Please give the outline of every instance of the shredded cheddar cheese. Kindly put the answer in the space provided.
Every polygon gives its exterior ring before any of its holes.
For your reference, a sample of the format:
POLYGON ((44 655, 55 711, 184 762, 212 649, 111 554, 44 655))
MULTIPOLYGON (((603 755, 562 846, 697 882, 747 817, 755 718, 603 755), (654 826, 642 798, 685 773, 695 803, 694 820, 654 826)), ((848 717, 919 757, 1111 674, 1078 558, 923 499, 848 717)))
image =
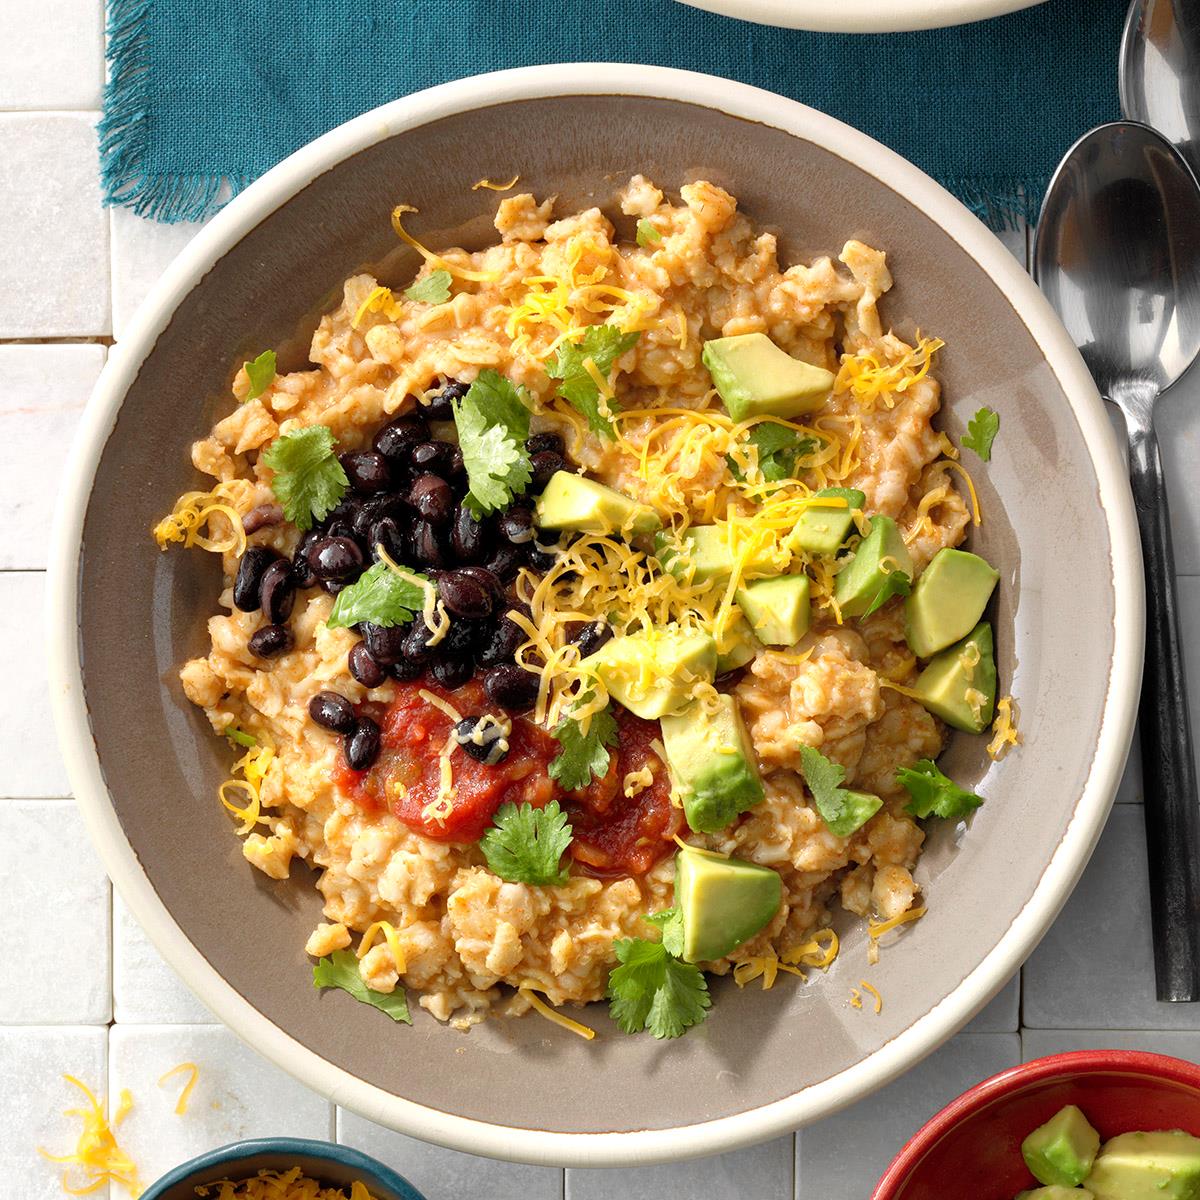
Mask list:
POLYGON ((868 961, 873 964, 878 961, 879 947, 879 940, 888 933, 905 924, 917 921, 926 914, 927 909, 923 905, 909 909, 895 917, 883 922, 869 921, 868 926, 869 943, 868 948, 868 961))
POLYGON ((174 1110, 177 1115, 182 1116, 186 1114, 190 1097, 197 1083, 199 1076, 199 1069, 196 1063, 190 1061, 181 1063, 164 1073, 158 1080, 158 1086, 162 1087, 167 1081, 180 1074, 187 1073, 188 1078, 177 1099, 174 1110))
POLYGON ((352 328, 357 328, 368 313, 382 313, 393 321, 401 319, 402 311, 390 288, 383 286, 376 286, 367 296, 357 310, 351 322, 352 328))
POLYGON ((348 1194, 344 1189, 327 1187, 304 1175, 298 1166, 282 1172, 267 1170, 260 1171, 256 1176, 238 1181, 224 1180, 197 1186, 194 1193, 203 1200, 376 1200, 365 1184, 358 1180, 351 1182, 348 1194))
POLYGON ((547 1020, 586 1040, 593 1040, 596 1036, 594 1030, 565 1016, 540 997, 531 985, 522 985, 519 990, 520 995, 526 999, 532 1008, 547 1020))
POLYGON ((268 744, 259 744, 247 750, 246 754, 233 765, 232 772, 235 777, 240 771, 242 778, 231 778, 223 782, 218 789, 218 795, 224 807, 243 823, 236 831, 241 837, 250 834, 258 823, 267 824, 261 813, 261 786, 276 757, 274 748, 268 744), (240 805, 229 799, 227 792, 241 790, 246 795, 246 804, 240 805))
POLYGON ((1004 757, 1010 749, 1020 744, 1022 737, 1017 726, 1019 718, 1019 708, 1016 701, 1010 696, 1003 696, 996 702, 996 716, 992 726, 993 737, 986 747, 987 752, 994 761, 998 761, 1004 757))
POLYGON ((462 714, 447 701, 423 688, 418 690, 418 696, 450 718, 453 722, 458 723, 463 719, 462 714))
POLYGON ((740 988, 761 977, 763 991, 773 987, 780 971, 806 980, 804 966, 827 971, 837 957, 840 945, 836 932, 830 928, 818 929, 807 941, 779 955, 773 953, 761 956, 752 956, 738 963, 734 969, 734 980, 740 988))
POLYGON ((62 1188, 69 1195, 78 1196, 93 1193, 111 1183, 120 1184, 132 1198, 139 1196, 143 1189, 136 1164, 118 1143, 115 1132, 134 1105, 128 1089, 121 1092, 119 1107, 110 1125, 102 1104, 91 1089, 74 1076, 64 1075, 65 1080, 84 1094, 88 1107, 67 1109, 65 1115, 80 1118, 83 1124, 74 1152, 63 1155, 54 1155, 39 1147, 39 1153, 50 1161, 68 1165, 62 1176, 62 1188), (84 1176, 77 1186, 71 1179, 71 1167, 77 1167, 84 1176))
POLYGON ((492 282, 498 278, 498 272, 483 272, 466 269, 427 249, 404 229, 402 217, 407 213, 416 213, 420 211, 408 205, 398 205, 393 210, 391 219, 393 230, 400 239, 419 253, 423 258, 437 269, 442 269, 460 279, 471 282, 492 282))
POLYGON ((652 767, 648 764, 638 770, 629 772, 624 777, 622 786, 623 796, 632 799, 654 783, 654 772, 652 767))
POLYGON ((834 386, 835 392, 849 392, 865 411, 871 411, 881 402, 888 410, 896 405, 898 396, 926 377, 931 367, 934 354, 945 345, 940 339, 920 337, 919 333, 917 345, 908 349, 893 361, 885 362, 876 351, 863 350, 857 353, 843 355, 834 386))
POLYGON ((873 997, 874 1003, 874 1011, 876 1015, 882 1013, 883 1003, 883 999, 881 995, 875 987, 865 980, 859 980, 859 986, 873 997))
POLYGON ((485 177, 473 184, 471 190, 476 191, 481 189, 485 189, 498 192, 504 192, 512 189, 520 179, 520 174, 514 174, 510 180, 505 183, 497 183, 485 177))
POLYGON ((154 526, 152 534, 160 549, 165 551, 171 543, 182 542, 185 548, 196 546, 211 552, 220 553, 232 552, 240 557, 245 551, 247 543, 239 506, 246 504, 254 486, 248 480, 231 480, 218 483, 210 492, 189 491, 179 497, 171 513, 154 526), (229 528, 224 533, 212 526, 213 517, 220 517, 229 528))
POLYGON ((404 975, 407 968, 406 957, 400 945, 397 931, 391 923, 385 920, 373 922, 363 934, 356 952, 356 957, 361 960, 371 948, 379 934, 382 934, 391 952, 396 971, 400 975, 404 975))

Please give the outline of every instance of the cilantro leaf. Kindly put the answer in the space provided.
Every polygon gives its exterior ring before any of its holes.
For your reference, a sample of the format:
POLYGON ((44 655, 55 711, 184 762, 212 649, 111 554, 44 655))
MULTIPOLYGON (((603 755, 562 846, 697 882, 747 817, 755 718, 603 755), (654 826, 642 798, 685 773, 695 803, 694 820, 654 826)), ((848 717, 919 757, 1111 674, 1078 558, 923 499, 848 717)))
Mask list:
POLYGON ((313 985, 319 989, 336 988, 347 992, 357 1000, 377 1008, 388 1015, 393 1021, 411 1024, 405 991, 399 986, 391 993, 378 992, 367 987, 360 975, 358 960, 351 950, 339 950, 315 962, 313 970, 313 985))
POLYGON ((882 800, 874 795, 840 787, 845 775, 845 768, 827 758, 813 747, 801 745, 802 774, 811 793, 818 812, 831 832, 837 837, 848 837, 869 820, 882 806, 882 800))
POLYGON ((931 759, 922 759, 912 767, 898 767, 895 776, 911 795, 912 799, 905 809, 920 819, 935 816, 950 819, 957 819, 965 816, 983 803, 983 798, 962 788, 942 773, 931 759))
POLYGON ((894 596, 908 596, 911 591, 911 577, 903 571, 897 569, 883 574, 879 588, 866 610, 861 615, 865 618, 873 613, 894 596))
POLYGON ((636 228, 636 243, 643 248, 648 248, 651 244, 662 242, 662 235, 646 218, 638 220, 636 228))
POLYGON ((677 905, 662 911, 646 915, 644 919, 659 928, 662 934, 662 944, 669 954, 679 958, 683 952, 684 929, 682 912, 677 905))
POLYGON ((438 269, 423 279, 419 280, 404 291, 405 297, 411 300, 435 305, 444 303, 449 299, 450 293, 451 276, 448 270, 438 269))
POLYGON ((234 725, 230 725, 225 731, 225 736, 231 741, 245 748, 253 748, 257 746, 257 739, 251 734, 241 729, 234 725))
POLYGON ((548 376, 562 381, 557 393, 586 417, 591 430, 610 440, 616 438, 612 420, 601 406, 599 387, 585 365, 589 359, 600 376, 607 379, 616 359, 633 347, 641 336, 640 332, 623 333, 617 326, 607 325, 592 325, 578 343, 563 342, 558 348, 554 360, 546 368, 548 376))
POLYGON ((523 399, 524 392, 491 368, 481 372, 464 397, 453 402, 453 414, 470 488, 465 502, 474 515, 478 517, 504 507, 517 495, 522 494, 532 477, 525 442, 529 435, 530 412, 523 399))
POLYGON ((587 786, 594 777, 603 777, 609 769, 610 755, 606 747, 617 744, 618 730, 616 722, 607 708, 592 714, 586 735, 582 731, 581 723, 569 714, 564 716, 551 732, 562 748, 549 766, 548 774, 566 790, 570 791, 587 786))
POLYGON ((618 939, 613 945, 620 964, 610 973, 609 982, 610 1014, 624 1032, 632 1034, 646 1029, 657 1039, 680 1037, 687 1029, 703 1021, 711 1002, 704 976, 697 967, 673 957, 664 944, 641 939, 618 939))
MULTIPOLYGON (((814 452, 819 446, 817 439, 799 434, 794 430, 782 425, 771 422, 761 422, 750 429, 747 440, 758 449, 758 466, 766 482, 775 482, 795 477, 799 461, 814 452)), ((744 475, 732 456, 726 456, 732 475, 740 481, 744 479, 744 475)))
POLYGON ((1000 423, 999 415, 989 407, 983 407, 977 411, 968 424, 968 432, 960 439, 963 446, 974 451, 985 462, 990 461, 992 444, 998 432, 1000 423))
POLYGON ((248 378, 250 386, 244 401, 253 400, 262 394, 274 379, 277 371, 277 362, 275 350, 265 350, 253 360, 245 362, 243 366, 248 378))
MULTIPOLYGON (((427 591, 419 583, 398 575, 384 562, 378 562, 371 567, 353 584, 345 588, 338 594, 326 623, 329 628, 349 628, 361 621, 367 621, 383 627, 392 627, 410 622, 416 612, 423 608, 427 591)), ((432 585, 428 577, 412 572, 413 579, 432 585)))
POLYGON ((280 436, 263 454, 263 462, 275 472, 271 486, 284 511, 285 517, 303 531, 310 529, 314 521, 322 519, 338 504, 348 487, 347 476, 333 449, 334 439, 331 431, 324 425, 313 425, 280 436))
POLYGON ((493 818, 493 827, 485 832, 479 843, 490 870, 503 880, 541 886, 561 884, 567 881, 568 871, 560 866, 560 860, 572 840, 572 829, 555 799, 539 810, 527 802, 519 806, 511 802, 502 805, 493 818))

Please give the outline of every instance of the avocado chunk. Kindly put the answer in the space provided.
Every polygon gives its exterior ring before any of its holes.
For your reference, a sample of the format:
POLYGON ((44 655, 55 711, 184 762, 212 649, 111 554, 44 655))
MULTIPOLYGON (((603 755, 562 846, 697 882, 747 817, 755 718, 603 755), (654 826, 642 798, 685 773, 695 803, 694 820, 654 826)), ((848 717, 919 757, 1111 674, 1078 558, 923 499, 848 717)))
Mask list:
POLYGON ((697 680, 711 683, 715 675, 717 652, 714 638, 704 631, 684 630, 673 623, 661 627, 615 637, 581 663, 601 679, 612 698, 639 717, 652 720, 680 711, 691 703, 693 686, 697 680))
POLYGON ((689 962, 707 962, 724 958, 763 929, 778 912, 782 897, 781 879, 776 871, 736 858, 730 858, 691 846, 680 849, 676 857, 675 904, 682 916, 684 943, 682 958, 689 962))
POLYGON ((1014 1200, 1095 1200, 1093 1193, 1083 1188, 1074 1188, 1054 1185, 1050 1185, 1028 1190, 1024 1190, 1017 1194, 1014 1200))
MULTIPOLYGON (((732 526, 691 526, 679 537, 663 532, 655 535, 655 554, 662 566, 677 578, 699 584, 714 580, 728 580, 733 571, 740 553, 737 546, 730 538, 732 526)), ((743 567, 744 574, 750 575, 774 571, 769 545, 764 545, 749 557, 743 567)))
POLYGON ((807 633, 810 623, 810 581, 807 575, 800 574, 760 580, 737 590, 735 598, 756 638, 763 644, 781 646, 792 645, 807 633))
POLYGON ((744 617, 737 617, 722 635, 713 634, 717 644, 716 676, 720 676, 743 666, 754 658, 761 645, 749 624, 744 617))
POLYGON ((1022 1154, 1030 1171, 1041 1184, 1071 1188, 1083 1182, 1090 1172, 1100 1145, 1100 1137, 1077 1106, 1068 1104, 1022 1141, 1022 1154))
POLYGON ((869 532, 859 545, 854 557, 836 576, 835 599, 843 618, 869 615, 898 592, 892 576, 898 572, 905 577, 903 584, 906 591, 913 574, 913 563, 898 527, 892 518, 877 516, 871 518, 869 532))
POLYGON ((535 519, 538 526, 544 529, 610 534, 615 533, 644 534, 661 529, 661 520, 653 509, 597 481, 561 469, 554 474, 536 502, 535 519))
POLYGON ((849 535, 854 524, 853 511, 862 509, 865 503, 865 494, 860 490, 834 487, 823 489, 815 493, 813 499, 825 498, 846 500, 846 504, 842 506, 811 505, 805 508, 785 543, 792 552, 805 551, 817 555, 831 556, 836 554, 849 535))
POLYGON ((905 603, 906 640, 917 658, 927 658, 966 636, 979 621, 999 578, 999 572, 978 555, 945 547, 936 554, 918 579, 905 603))
POLYGON ((1084 1185, 1099 1200, 1200 1200, 1200 1139, 1181 1131, 1169 1131, 1124 1133, 1110 1139, 1104 1144, 1084 1185))
POLYGON ((914 687, 919 702, 928 710, 954 728, 977 734, 989 726, 993 718, 997 683, 992 628, 987 621, 979 623, 966 638, 936 655, 917 678, 914 687))
POLYGON ((738 422, 754 417, 773 416, 787 419, 814 411, 829 399, 836 378, 830 371, 793 358, 762 333, 751 333, 705 341, 702 358, 731 417, 738 422))
POLYGON ((727 827, 737 815, 757 805, 765 796, 752 744, 733 695, 721 694, 718 712, 710 715, 699 701, 694 701, 676 714, 663 717, 661 723, 663 741, 671 778, 682 799, 684 814, 691 829, 697 832, 717 832, 727 827))

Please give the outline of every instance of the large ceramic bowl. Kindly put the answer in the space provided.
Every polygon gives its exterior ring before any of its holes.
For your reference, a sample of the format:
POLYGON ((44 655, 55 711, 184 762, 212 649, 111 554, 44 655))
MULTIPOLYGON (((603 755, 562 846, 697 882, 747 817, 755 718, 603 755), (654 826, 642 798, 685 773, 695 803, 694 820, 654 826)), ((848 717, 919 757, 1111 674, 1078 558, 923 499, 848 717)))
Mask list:
POLYGON ((67 478, 52 559, 52 688, 74 790, 115 883, 164 955, 212 1010, 265 1055, 338 1102, 420 1138, 484 1154, 544 1162, 595 1164, 695 1156, 766 1138, 834 1111, 897 1075, 963 1024, 1013 973, 1060 909, 1097 840, 1126 756, 1138 691, 1143 629, 1140 562, 1132 506, 1112 433, 1082 362, 1039 293, 1002 245, 946 192, 894 154, 832 119, 773 95, 714 78, 643 67, 571 65, 526 69, 452 83, 375 110, 300 150, 240 196, 201 233, 165 275, 110 358, 86 415, 67 478), (991 465, 974 471, 985 518, 973 544, 1003 571, 995 613, 1003 681, 1021 703, 1024 746, 994 765, 977 737, 951 746, 946 769, 989 799, 961 839, 950 826, 934 829, 918 871, 930 913, 886 950, 870 977, 886 998, 881 1016, 848 1006, 849 991, 867 971, 862 922, 846 923, 843 953, 828 976, 765 993, 718 982, 712 1019, 682 1040, 665 1044, 620 1034, 598 1005, 586 1014, 601 1035, 589 1045, 535 1017, 453 1032, 418 1011, 413 1029, 392 1026, 374 1010, 313 989, 303 945, 320 912, 312 874, 298 867, 284 885, 248 867, 214 791, 228 771, 229 751, 180 693, 177 665, 207 648, 205 621, 220 583, 212 556, 156 550, 148 530, 180 491, 196 485, 187 450, 226 399, 231 366, 265 344, 279 347, 285 367, 304 362, 305 327, 355 269, 384 259, 387 279, 411 278, 415 257, 397 249, 387 215, 399 200, 420 207, 423 235, 432 245, 488 241, 494 197, 470 190, 482 174, 502 179, 516 170, 539 196, 557 193, 563 213, 595 201, 613 210, 614 188, 638 170, 671 188, 700 175, 730 187, 751 217, 780 231, 785 259, 838 250, 850 235, 887 249, 899 283, 886 312, 944 338, 945 425, 954 436, 982 403, 1003 419, 991 465))
POLYGON ((1030 7, 1045 0, 681 0, 692 6, 759 24, 826 32, 867 33, 893 32, 945 27, 997 16, 1030 7))

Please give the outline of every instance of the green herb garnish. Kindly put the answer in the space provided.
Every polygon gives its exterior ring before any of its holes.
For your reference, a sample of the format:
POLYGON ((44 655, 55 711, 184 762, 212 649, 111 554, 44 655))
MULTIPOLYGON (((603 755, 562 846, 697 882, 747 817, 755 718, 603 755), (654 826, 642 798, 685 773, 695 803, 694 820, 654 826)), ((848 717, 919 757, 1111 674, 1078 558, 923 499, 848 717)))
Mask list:
POLYGON ((933 816, 950 819, 962 818, 982 804, 983 798, 962 788, 942 773, 931 759, 922 759, 912 767, 899 767, 895 773, 895 778, 910 794, 912 799, 905 809, 921 820, 933 816))
POLYGON ((434 586, 432 580, 416 572, 411 572, 412 579, 399 575, 384 562, 378 562, 364 572, 356 582, 345 588, 338 594, 326 623, 331 628, 350 628, 362 620, 384 627, 392 627, 410 622, 416 613, 423 608, 428 587, 434 586))
POLYGON ((262 454, 262 461, 274 471, 271 487, 287 518, 302 531, 308 530, 315 520, 321 520, 340 502, 349 485, 345 472, 334 451, 334 439, 331 431, 324 425, 313 425, 281 436, 262 454))
POLYGON ((908 596, 911 591, 911 577, 905 572, 898 569, 883 573, 879 588, 866 610, 861 614, 864 618, 871 615, 889 600, 895 596, 908 596))
MULTIPOLYGON (((770 422, 762 422, 752 427, 747 436, 748 442, 756 447, 759 468, 766 482, 775 482, 796 477, 799 462, 819 448, 819 442, 811 437, 801 435, 786 426, 770 422)), ((726 460, 735 479, 744 481, 744 474, 730 454, 726 460)))
POLYGON ((684 932, 682 911, 676 906, 648 915, 643 919, 661 929, 663 945, 669 954, 679 958, 683 954, 684 932))
POLYGON ((561 381, 557 392, 587 419, 591 430, 610 440, 616 438, 612 418, 601 405, 600 389, 585 364, 590 360, 599 375, 607 381, 615 360, 634 346, 640 338, 640 332, 624 333, 614 325, 595 325, 590 327, 578 343, 563 342, 557 349, 555 358, 546 368, 548 375, 561 381))
POLYGON ((454 419, 470 489, 465 502, 474 515, 478 517, 504 507, 516 496, 523 493, 531 478, 529 456, 524 444, 529 435, 530 411, 523 399, 524 389, 518 388, 494 370, 488 369, 481 372, 464 397, 453 402, 454 419))
POLYGON ((609 769, 610 755, 606 747, 615 745, 618 738, 617 724, 607 708, 593 714, 585 734, 579 721, 569 714, 563 717, 554 728, 552 735, 561 745, 561 750, 549 766, 548 773, 565 790, 570 791, 587 786, 594 777, 603 777, 609 769))
POLYGON ((968 423, 968 433, 961 438, 961 445, 974 451, 985 462, 990 461, 992 445, 999 429, 1000 421, 999 415, 989 407, 982 407, 968 423))
POLYGON ((242 730, 235 726, 230 726, 225 731, 225 736, 231 741, 245 748, 253 748, 257 746, 257 739, 251 734, 242 730))
POLYGON ((511 802, 502 805, 493 818, 493 825, 480 839, 479 846, 491 871, 505 881, 542 886, 562 884, 568 879, 568 871, 559 864, 572 839, 572 830, 557 801, 553 800, 542 808, 535 808, 527 802, 519 806, 511 802))
POLYGON ((275 378, 277 367, 276 354, 274 350, 265 350, 253 360, 245 362, 243 366, 248 378, 250 386, 245 398, 246 402, 255 399, 262 394, 275 378))
POLYGON ((827 758, 814 748, 802 744, 800 748, 803 775, 818 812, 831 832, 838 837, 848 837, 868 821, 882 806, 882 800, 877 796, 840 787, 845 777, 845 768, 827 758))
POLYGON ((361 978, 358 959, 351 950, 339 950, 315 962, 313 970, 313 984, 320 989, 335 988, 345 991, 358 1001, 372 1006, 387 1014, 394 1022, 412 1024, 404 989, 398 986, 392 993, 383 993, 369 989, 361 978))
POLYGON ((643 248, 647 248, 652 244, 661 243, 662 235, 646 218, 638 220, 636 228, 636 243, 643 248))
POLYGON ((438 269, 411 285, 403 294, 410 300, 435 305, 445 303, 450 297, 451 274, 446 269, 438 269))
POLYGON ((620 964, 610 973, 608 989, 611 1016, 625 1033, 634 1033, 647 1030, 658 1039, 675 1038, 705 1019, 711 1002, 704 976, 697 967, 672 956, 664 943, 640 939, 618 939, 613 945, 620 964))

